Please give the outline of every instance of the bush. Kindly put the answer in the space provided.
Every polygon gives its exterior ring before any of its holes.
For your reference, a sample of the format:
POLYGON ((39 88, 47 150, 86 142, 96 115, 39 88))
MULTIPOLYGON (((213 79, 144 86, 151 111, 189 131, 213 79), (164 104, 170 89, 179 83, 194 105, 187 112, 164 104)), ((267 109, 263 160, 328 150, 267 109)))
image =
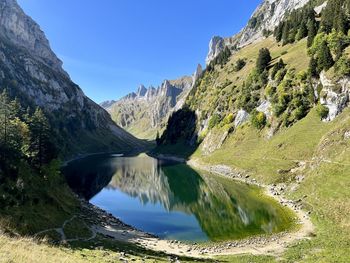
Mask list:
POLYGON ((236 62, 234 69, 236 72, 237 72, 244 68, 246 64, 245 60, 243 59, 238 59, 236 62))
POLYGON ((219 124, 221 120, 221 116, 220 115, 216 113, 217 114, 215 114, 211 117, 209 121, 208 128, 211 129, 218 125, 219 124))
POLYGON ((317 105, 316 109, 317 113, 321 119, 325 119, 328 115, 329 113, 329 109, 325 106, 321 104, 320 104, 318 105, 317 105))
POLYGON ((266 124, 266 115, 262 112, 258 112, 257 110, 253 110, 251 114, 251 122, 252 124, 255 128, 260 129, 264 128, 266 124))
POLYGON ((350 75, 350 61, 348 57, 344 54, 338 60, 335 65, 335 71, 337 76, 346 76, 350 75))
POLYGON ((224 118, 222 122, 223 126, 226 125, 230 124, 234 121, 234 117, 233 113, 228 114, 225 118, 224 118))

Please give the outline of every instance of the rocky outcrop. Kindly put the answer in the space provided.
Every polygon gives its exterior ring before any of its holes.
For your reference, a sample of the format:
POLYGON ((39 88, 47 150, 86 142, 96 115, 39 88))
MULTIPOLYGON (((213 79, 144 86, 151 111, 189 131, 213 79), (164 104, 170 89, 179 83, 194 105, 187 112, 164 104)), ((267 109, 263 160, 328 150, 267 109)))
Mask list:
POLYGON ((306 4, 311 0, 265 0, 256 10, 252 16, 247 26, 242 30, 240 38, 238 42, 238 46, 244 46, 253 42, 263 37, 263 30, 273 31, 283 19, 285 15, 289 13, 293 10, 298 9, 306 4))
POLYGON ((234 123, 235 127, 237 127, 243 124, 248 121, 250 116, 249 113, 242 109, 240 110, 239 110, 236 116, 234 123))
POLYGON ((209 47, 209 52, 206 59, 206 64, 209 65, 209 64, 220 52, 224 50, 225 46, 225 39, 219 36, 215 36, 210 40, 209 47))
POLYGON ((350 79, 347 77, 339 79, 341 80, 335 81, 327 78, 326 74, 323 71, 320 75, 320 81, 323 87, 321 92, 320 99, 321 104, 325 106, 329 109, 329 113, 325 121, 331 121, 335 119, 337 115, 339 115, 348 105, 349 101, 350 83, 350 79))
POLYGON ((260 105, 256 108, 256 110, 265 114, 267 118, 271 118, 272 116, 272 111, 271 102, 267 101, 269 100, 265 100, 263 101, 262 101, 260 105))
POLYGON ((192 85, 195 85, 196 81, 201 77, 203 73, 203 69, 201 65, 202 64, 198 64, 197 68, 194 74, 193 73, 192 81, 192 85))
POLYGON ((152 87, 146 88, 141 84, 136 93, 134 92, 129 94, 111 105, 105 103, 100 105, 107 105, 106 109, 111 115, 115 122, 135 135, 141 138, 155 138, 156 132, 164 127, 169 116, 173 111, 181 108, 189 91, 191 90, 195 79, 199 77, 202 71, 201 67, 199 67, 193 77, 183 77, 179 79, 170 81, 166 80, 157 88, 152 87))
POLYGON ((47 65, 67 75, 62 68, 62 63, 50 48, 49 42, 40 28, 33 20, 24 13, 15 0, 2 0, 0 3, 0 35, 7 40, 11 41, 15 46, 23 48, 27 50, 38 59, 39 59, 47 65))
POLYGON ((73 82, 62 68, 62 63, 50 48, 48 41, 38 25, 24 13, 15 0, 0 0, 0 90, 6 87, 12 97, 17 97, 25 107, 29 107, 33 109, 38 106, 44 110, 50 119, 51 124, 58 134, 56 140, 65 156, 74 155, 78 153, 114 150, 129 151, 140 145, 138 140, 114 124, 107 112, 84 95, 83 91, 73 82))
POLYGON ((246 27, 243 28, 238 34, 231 37, 224 38, 217 36, 213 37, 209 45, 209 52, 206 60, 207 66, 226 46, 233 47, 242 47, 252 43, 262 38, 264 30, 273 31, 283 19, 285 15, 289 13, 293 10, 298 9, 306 4, 311 0, 264 0, 257 8, 250 19, 246 27))

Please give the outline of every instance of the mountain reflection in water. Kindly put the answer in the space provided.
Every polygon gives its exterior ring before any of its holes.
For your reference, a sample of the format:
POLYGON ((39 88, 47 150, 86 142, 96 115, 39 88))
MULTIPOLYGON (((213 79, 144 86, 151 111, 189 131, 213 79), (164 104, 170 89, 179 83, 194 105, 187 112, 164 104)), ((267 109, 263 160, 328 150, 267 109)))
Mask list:
POLYGON ((126 157, 94 156, 70 163, 64 170, 68 182, 74 191, 104 209, 119 217, 125 222, 145 231, 150 232, 164 238, 174 238, 184 240, 200 241, 207 240, 216 241, 232 239, 239 239, 253 235, 283 231, 290 224, 290 220, 285 214, 282 207, 275 202, 261 195, 260 190, 247 185, 193 170, 189 166, 182 164, 169 163, 145 156, 141 157, 126 157))

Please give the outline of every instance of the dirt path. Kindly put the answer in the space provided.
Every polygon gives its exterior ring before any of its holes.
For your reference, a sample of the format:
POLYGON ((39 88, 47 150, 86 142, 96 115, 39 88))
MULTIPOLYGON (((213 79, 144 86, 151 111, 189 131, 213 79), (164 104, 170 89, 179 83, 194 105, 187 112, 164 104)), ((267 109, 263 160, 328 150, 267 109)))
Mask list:
POLYGON ((91 232, 91 236, 87 238, 81 238, 67 239, 65 234, 64 230, 67 224, 71 222, 77 218, 77 216, 75 215, 71 217, 71 218, 64 221, 61 227, 57 228, 53 228, 44 230, 36 233, 35 235, 34 233, 34 237, 37 237, 45 233, 47 233, 53 231, 57 232, 60 236, 60 242, 63 243, 78 241, 89 241, 95 238, 97 234, 95 230, 94 232, 94 229, 90 227, 84 222, 83 223, 91 232))

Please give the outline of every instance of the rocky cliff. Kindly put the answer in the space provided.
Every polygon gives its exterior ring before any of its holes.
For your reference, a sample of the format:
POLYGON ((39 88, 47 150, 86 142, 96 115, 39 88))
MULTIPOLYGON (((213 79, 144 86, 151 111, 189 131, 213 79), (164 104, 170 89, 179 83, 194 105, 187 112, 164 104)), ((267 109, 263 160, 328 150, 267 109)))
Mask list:
POLYGON ((238 34, 231 37, 224 38, 219 36, 216 36, 211 39, 209 46, 209 52, 206 61, 207 65, 222 51, 224 50, 225 46, 234 47, 238 47, 240 48, 260 39, 263 38, 263 31, 273 31, 276 26, 282 21, 286 14, 290 13, 291 11, 301 7, 308 3, 311 0, 264 0, 257 8, 250 19, 248 23, 238 34))
POLYGON ((74 155, 78 153, 112 150, 129 151, 140 145, 137 139, 114 124, 109 115, 105 110, 85 96, 81 89, 73 83, 62 67, 62 63, 50 48, 49 42, 40 28, 32 19, 25 14, 15 0, 0 0, 0 89, 6 88, 12 97, 18 97, 23 105, 29 106, 33 109, 38 106, 42 108, 49 117, 51 123, 57 134, 57 142, 65 155, 74 155))
POLYGON ((173 111, 181 108, 189 91, 190 91, 196 79, 198 79, 202 72, 200 64, 192 77, 186 76, 173 81, 166 80, 157 88, 152 87, 147 88, 141 85, 136 92, 133 92, 127 95, 113 104, 103 103, 100 105, 104 106, 111 115, 113 120, 119 125, 140 138, 153 139, 156 137, 156 133, 164 128, 165 125, 169 116, 173 111))

